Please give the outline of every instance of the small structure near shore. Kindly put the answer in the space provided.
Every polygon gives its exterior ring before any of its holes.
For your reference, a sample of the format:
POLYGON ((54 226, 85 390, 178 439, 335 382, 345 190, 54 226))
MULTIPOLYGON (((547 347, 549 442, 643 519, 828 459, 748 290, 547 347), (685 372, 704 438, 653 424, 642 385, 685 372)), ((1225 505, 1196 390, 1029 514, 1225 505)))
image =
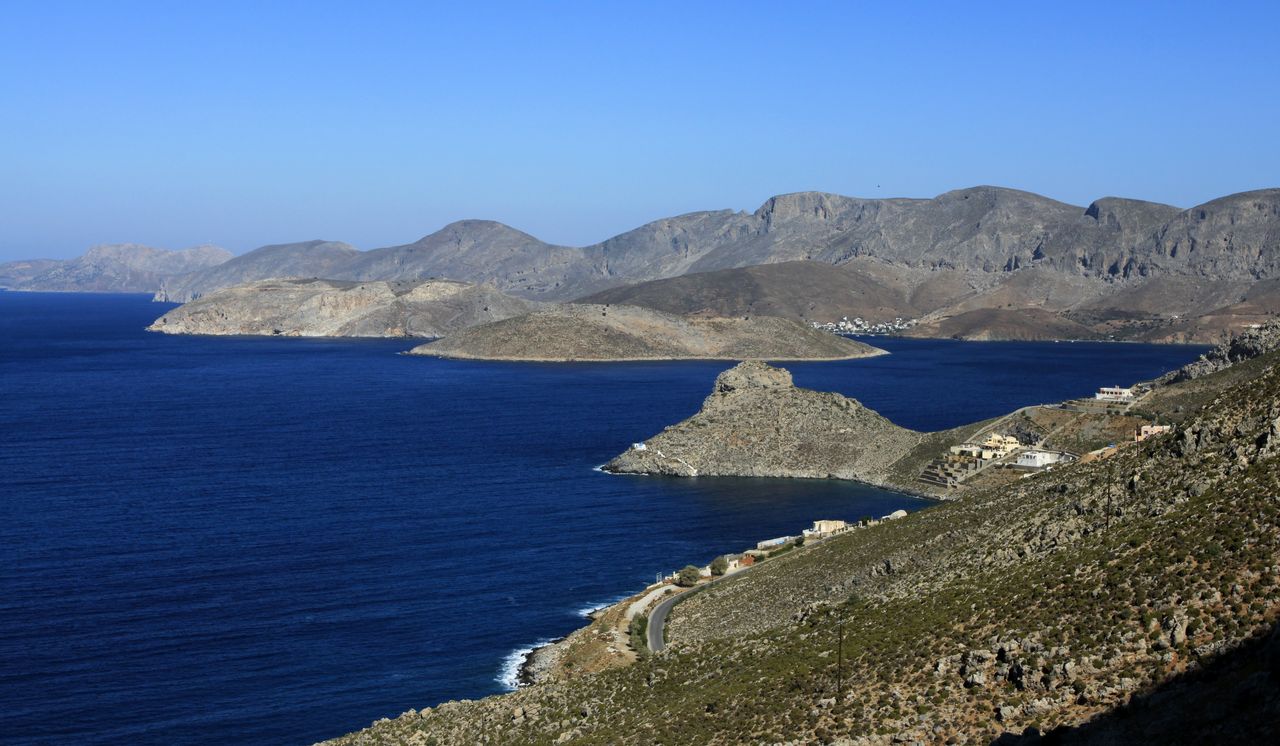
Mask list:
POLYGON ((846 531, 850 528, 844 520, 815 520, 811 528, 803 530, 802 534, 806 539, 815 538, 822 538, 846 531))
POLYGON ((1095 393, 1094 398, 1101 401, 1128 403, 1134 401, 1135 397, 1133 389, 1129 387, 1116 387, 1102 387, 1095 393))
POLYGON ((1039 470, 1045 469, 1062 462, 1072 460, 1067 453, 1035 449, 1031 449, 1019 454, 1015 466, 1026 469, 1039 470))

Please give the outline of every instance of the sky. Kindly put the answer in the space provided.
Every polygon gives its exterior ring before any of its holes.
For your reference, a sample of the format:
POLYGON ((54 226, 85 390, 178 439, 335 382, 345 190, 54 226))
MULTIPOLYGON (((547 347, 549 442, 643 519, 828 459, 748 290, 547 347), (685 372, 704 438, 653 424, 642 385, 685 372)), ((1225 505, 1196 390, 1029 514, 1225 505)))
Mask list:
POLYGON ((0 259, 75 256, 97 243, 136 242, 171 249, 211 242, 241 253, 262 245, 312 239, 343 240, 365 249, 411 242, 459 218, 497 219, 552 243, 586 245, 661 217, 704 209, 753 210, 774 194, 812 189, 862 197, 925 197, 982 183, 1024 189, 1079 205, 1110 194, 1190 206, 1231 193, 1280 185, 1280 3, 682 2, 271 2, 165 3, 0 1, 0 259))

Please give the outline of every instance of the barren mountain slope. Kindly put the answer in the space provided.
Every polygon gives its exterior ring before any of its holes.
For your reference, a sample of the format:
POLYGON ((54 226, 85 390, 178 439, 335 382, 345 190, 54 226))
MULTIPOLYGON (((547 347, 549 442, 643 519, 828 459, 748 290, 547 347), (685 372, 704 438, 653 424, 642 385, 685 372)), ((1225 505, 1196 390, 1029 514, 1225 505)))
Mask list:
POLYGON ((384 282, 361 282, 321 280, 266 280, 218 290, 168 312, 148 328, 153 331, 175 334, 397 337, 439 337, 470 326, 530 312, 536 304, 506 295, 491 287, 450 281, 384 282))
POLYGON ((760 316, 745 318, 705 318, 683 317, 635 307, 576 304, 568 304, 464 330, 445 339, 414 348, 410 354, 476 359, 549 361, 580 360, 687 359, 844 359, 883 354, 879 349, 779 318, 760 316))

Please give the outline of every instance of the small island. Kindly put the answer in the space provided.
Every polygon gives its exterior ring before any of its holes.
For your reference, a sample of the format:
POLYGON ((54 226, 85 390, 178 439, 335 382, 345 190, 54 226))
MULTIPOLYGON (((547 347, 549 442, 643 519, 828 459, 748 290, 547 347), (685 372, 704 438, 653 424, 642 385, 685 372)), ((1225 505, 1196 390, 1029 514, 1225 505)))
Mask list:
POLYGON ((781 318, 764 316, 713 318, 677 315, 640 307, 591 304, 566 304, 495 322, 467 328, 444 339, 414 348, 409 354, 468 359, 557 362, 700 359, 715 360, 839 360, 888 354, 878 348, 781 318))

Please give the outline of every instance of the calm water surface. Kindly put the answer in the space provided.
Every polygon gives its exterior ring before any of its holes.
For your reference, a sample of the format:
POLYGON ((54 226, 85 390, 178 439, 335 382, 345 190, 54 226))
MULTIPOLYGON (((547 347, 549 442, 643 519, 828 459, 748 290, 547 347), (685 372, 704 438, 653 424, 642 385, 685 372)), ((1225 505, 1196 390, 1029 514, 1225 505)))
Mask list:
MULTIPOLYGON (((926 506, 918 500, 857 485, 820 481, 616 477, 592 469, 628 446, 695 412, 725 362, 536 365, 447 361, 396 355, 407 342, 166 337, 141 330, 168 307, 137 296, 0 294, 0 742, 304 744, 362 727, 374 719, 450 699, 497 693, 512 652, 579 627, 581 611, 640 588, 660 572, 802 528, 815 518, 855 518, 926 506)), ((799 385, 851 394, 903 426, 935 430, 1001 414, 1018 406, 1088 394, 1097 386, 1146 379, 1194 358, 1201 348, 1130 345, 873 340, 895 354, 870 360, 789 365, 799 385)))

